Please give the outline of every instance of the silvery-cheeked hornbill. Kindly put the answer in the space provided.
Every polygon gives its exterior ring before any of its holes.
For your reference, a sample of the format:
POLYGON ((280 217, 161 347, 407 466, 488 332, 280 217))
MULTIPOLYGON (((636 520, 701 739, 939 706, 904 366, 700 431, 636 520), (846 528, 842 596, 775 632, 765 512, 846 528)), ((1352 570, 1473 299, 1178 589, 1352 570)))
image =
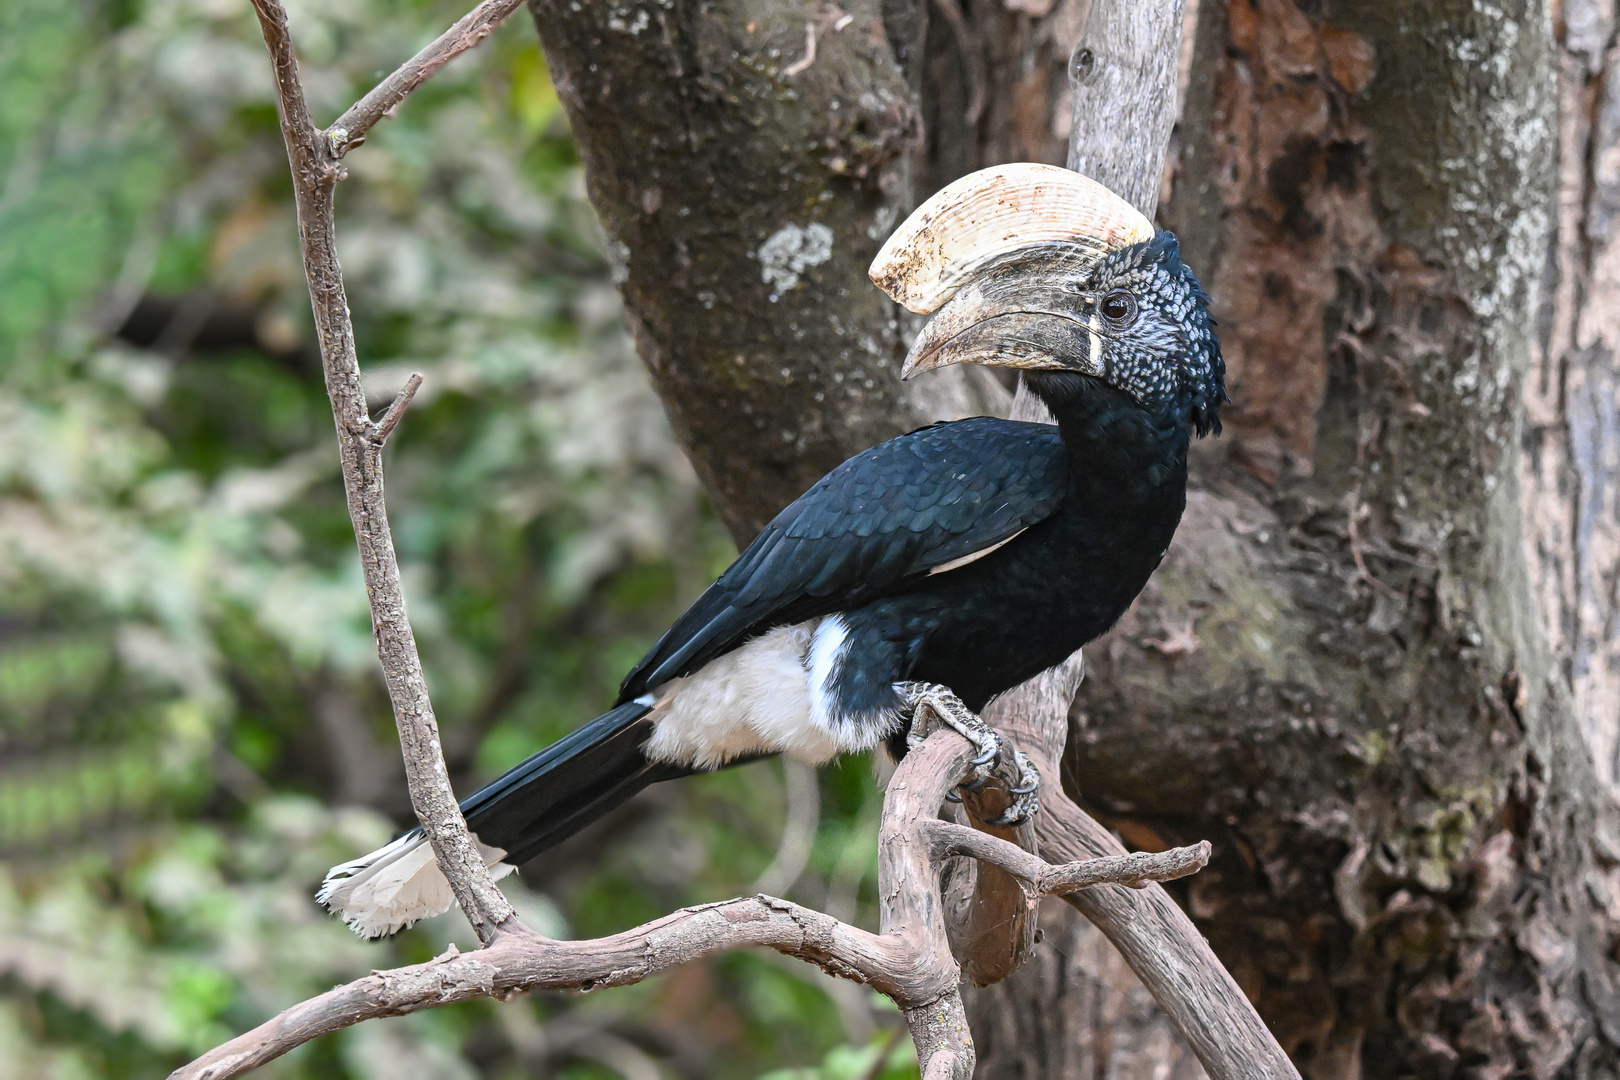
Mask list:
MULTIPOLYGON (((901 753, 912 713, 923 701, 977 744, 981 769, 994 759, 999 742, 975 715, 989 699, 1061 661, 1111 626, 1139 593, 1167 548, 1184 508, 1190 436, 1217 430, 1225 370, 1200 285, 1179 258, 1177 241, 1101 185, 1068 170, 1028 164, 992 168, 954 182, 920 207, 883 247, 872 267, 872 280, 911 311, 934 314, 910 350, 901 376, 961 362, 1017 368, 1057 420, 1056 426, 978 417, 919 429, 847 460, 779 514, 624 679, 617 706, 473 794, 461 807, 495 871, 503 874, 656 782, 775 752, 817 762, 886 742, 901 753)), ((330 873, 318 897, 363 936, 384 935, 451 906, 451 892, 419 830, 330 873)), ((1020 755, 1019 817, 1034 812, 1036 777, 1020 755)))

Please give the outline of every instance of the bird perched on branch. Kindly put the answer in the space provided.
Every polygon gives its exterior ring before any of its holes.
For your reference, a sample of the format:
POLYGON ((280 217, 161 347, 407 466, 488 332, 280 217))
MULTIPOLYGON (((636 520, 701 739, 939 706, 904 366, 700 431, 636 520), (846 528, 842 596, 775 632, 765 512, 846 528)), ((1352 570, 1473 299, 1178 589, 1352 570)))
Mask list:
MULTIPOLYGON (((975 715, 989 699, 1060 662, 1115 623, 1161 561, 1185 507, 1186 455, 1192 435, 1218 431, 1225 371, 1202 288, 1180 259, 1176 240, 1103 186, 1069 170, 1022 163, 980 171, 947 186, 916 211, 885 244, 870 270, 874 282, 913 312, 932 314, 906 358, 902 378, 957 362, 1017 368, 1058 421, 1055 426, 982 417, 925 427, 847 460, 779 514, 625 677, 616 707, 515 767, 461 804, 469 825, 498 876, 575 832, 652 783, 779 752, 815 762, 886 743, 901 754, 913 713, 924 704, 975 743, 980 776, 1002 752, 999 738, 975 715)), ((365 937, 387 934, 451 906, 451 891, 419 829, 329 873, 318 898, 365 937)), ((1038 777, 1019 754, 1020 781, 1010 820, 1036 811, 1038 777)))

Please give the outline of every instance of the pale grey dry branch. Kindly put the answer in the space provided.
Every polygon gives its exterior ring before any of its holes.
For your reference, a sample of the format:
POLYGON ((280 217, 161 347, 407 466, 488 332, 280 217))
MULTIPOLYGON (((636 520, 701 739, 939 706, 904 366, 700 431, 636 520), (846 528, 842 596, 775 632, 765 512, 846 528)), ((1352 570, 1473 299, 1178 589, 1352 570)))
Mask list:
POLYGON ((1178 115, 1177 78, 1181 46, 1183 0, 1093 0, 1069 66, 1073 116, 1067 166, 1100 181, 1152 219, 1158 200, 1162 172, 1171 132, 1178 115))
POLYGON ((387 516, 382 469, 382 442, 407 405, 410 393, 402 393, 379 426, 370 420, 354 345, 353 329, 335 243, 334 192, 343 175, 327 140, 310 119, 284 8, 279 0, 252 0, 273 63, 281 125, 291 167, 304 268, 310 291, 325 380, 336 424, 347 504, 357 541, 379 655, 401 742, 413 808, 458 901, 482 942, 489 943, 502 927, 518 925, 512 907, 496 887, 466 827, 449 781, 436 723, 406 607, 387 516))
MULTIPOLYGON (((964 981, 978 988, 1002 982, 1027 960, 1035 944, 1036 926, 1035 909, 1022 882, 994 862, 975 861, 962 868, 948 895, 953 952, 961 964, 964 981)), ((1012 806, 1011 788, 1017 785, 1016 765, 1009 754, 996 765, 998 783, 987 785, 974 792, 964 792, 962 807, 974 829, 1031 854, 1038 850, 1033 821, 1016 826, 991 825, 1012 806)), ((924 716, 913 723, 927 722, 924 716)))
POLYGON ((1206 867, 1212 850, 1209 842, 1157 852, 1138 852, 1099 857, 1055 866, 1015 845, 989 834, 941 819, 923 824, 922 835, 933 843, 936 856, 965 856, 999 867, 1021 883, 1026 896, 1032 901, 1044 896, 1060 896, 1105 883, 1139 889, 1150 883, 1179 879, 1206 867))
POLYGON ((373 430, 372 437, 377 443, 384 443, 401 420, 415 395, 425 381, 420 373, 412 373, 373 430))
POLYGON ((582 941, 555 941, 520 926, 506 927, 490 945, 470 954, 451 949, 428 963, 375 973, 305 1001, 174 1072, 170 1080, 227 1080, 265 1063, 314 1038, 369 1019, 399 1015, 480 997, 503 999, 532 989, 587 990, 632 984, 679 965, 740 947, 767 947, 814 964, 833 975, 871 986, 894 1000, 904 1011, 926 1075, 966 1080, 972 1073, 973 1053, 958 989, 959 970, 946 941, 939 885, 941 859, 959 853, 1000 866, 1025 883, 1028 901, 1102 884, 1130 885, 1182 876, 1204 865, 1208 844, 1157 854, 1093 860, 1054 867, 1004 840, 936 819, 941 800, 966 774, 973 747, 957 733, 938 731, 902 761, 886 791, 879 861, 880 933, 874 934, 791 902, 762 895, 691 907, 611 937, 582 941))

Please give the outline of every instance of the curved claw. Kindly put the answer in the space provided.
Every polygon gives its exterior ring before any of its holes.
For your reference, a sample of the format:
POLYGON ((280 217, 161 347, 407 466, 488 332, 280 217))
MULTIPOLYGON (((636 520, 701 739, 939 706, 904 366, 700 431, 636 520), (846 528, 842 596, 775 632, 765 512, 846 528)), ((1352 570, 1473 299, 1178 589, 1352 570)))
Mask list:
POLYGON ((991 819, 987 819, 986 824, 999 827, 1017 827, 1031 820, 1039 810, 1038 798, 1018 798, 1005 811, 991 819))
POLYGON ((952 803, 962 803, 962 797, 954 791, 946 792, 945 800, 952 803))
POLYGON ((1038 790, 1041 782, 1040 774, 1026 755, 1015 749, 1014 757, 1019 773, 1019 784, 1008 790, 1014 799, 1004 812, 986 823, 1000 827, 1014 827, 1030 820, 1039 810, 1038 790))

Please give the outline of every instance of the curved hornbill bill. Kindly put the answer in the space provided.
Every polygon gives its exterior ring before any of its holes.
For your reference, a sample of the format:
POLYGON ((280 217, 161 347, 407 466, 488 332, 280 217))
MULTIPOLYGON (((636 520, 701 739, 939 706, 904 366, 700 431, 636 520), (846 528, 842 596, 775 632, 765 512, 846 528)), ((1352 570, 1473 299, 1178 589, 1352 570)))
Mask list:
MULTIPOLYGON (((1225 372, 1204 292, 1179 257, 1177 241, 1103 186, 1069 170, 1026 163, 983 170, 947 186, 918 209, 885 244, 870 270, 873 281, 911 311, 932 314, 906 358, 901 377, 959 362, 1017 368, 1056 418, 1056 426, 980 417, 924 427, 845 461, 779 514, 626 676, 614 708, 525 761, 461 803, 467 821, 498 876, 572 834, 650 784, 780 752, 818 763, 883 743, 902 754, 912 714, 923 702, 977 745, 981 771, 992 764, 1001 742, 975 715, 988 700, 1061 661, 1115 624, 1161 561, 1185 506, 1186 457, 1192 435, 1218 431, 1225 372)), ((453 897, 419 829, 329 873, 318 898, 363 936, 381 936, 448 909, 453 897)), ((1021 755, 1016 818, 1035 812, 1037 778, 1021 755)))

